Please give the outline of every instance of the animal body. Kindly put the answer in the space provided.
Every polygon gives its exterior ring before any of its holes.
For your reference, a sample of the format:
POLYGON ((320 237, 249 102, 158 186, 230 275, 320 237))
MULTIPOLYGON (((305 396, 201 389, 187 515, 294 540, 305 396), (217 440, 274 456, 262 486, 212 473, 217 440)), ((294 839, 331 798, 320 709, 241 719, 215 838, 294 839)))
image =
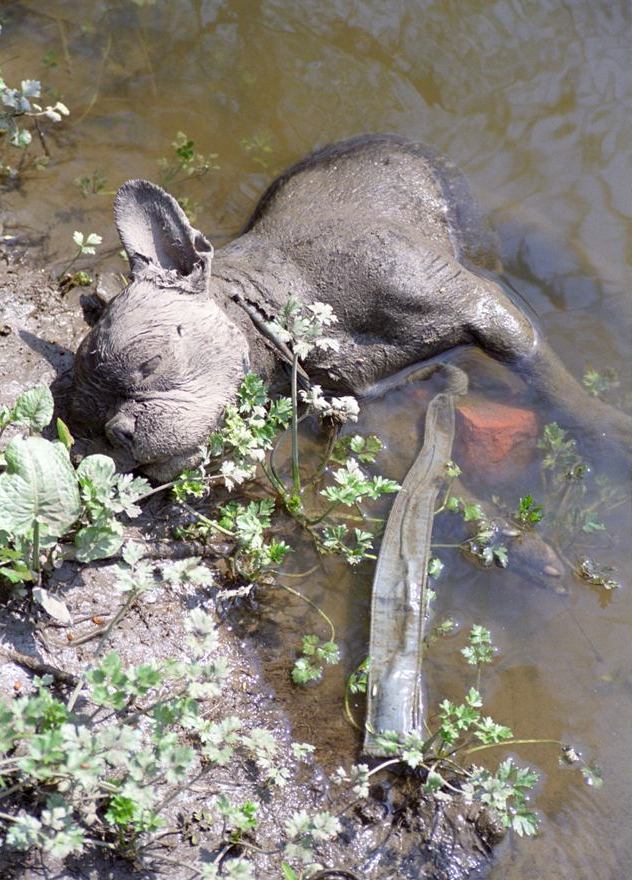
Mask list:
POLYGON ((317 353, 305 364, 310 377, 327 389, 361 394, 386 377, 461 345, 472 344, 520 370, 566 416, 567 423, 605 436, 629 455, 632 450, 632 419, 586 394, 497 279, 500 262, 496 241, 458 169, 423 147, 391 135, 358 137, 317 151, 278 177, 264 194, 242 234, 215 254, 209 241, 190 224, 174 198, 147 181, 129 181, 119 190, 115 202, 115 222, 130 261, 132 282, 111 304, 77 351, 71 410, 74 422, 106 435, 112 445, 126 452, 130 464, 163 481, 198 461, 200 445, 217 425, 248 369, 270 377, 278 363, 278 353, 260 330, 291 297, 305 304, 321 301, 331 305, 340 322, 331 329, 340 342, 340 352, 317 353))

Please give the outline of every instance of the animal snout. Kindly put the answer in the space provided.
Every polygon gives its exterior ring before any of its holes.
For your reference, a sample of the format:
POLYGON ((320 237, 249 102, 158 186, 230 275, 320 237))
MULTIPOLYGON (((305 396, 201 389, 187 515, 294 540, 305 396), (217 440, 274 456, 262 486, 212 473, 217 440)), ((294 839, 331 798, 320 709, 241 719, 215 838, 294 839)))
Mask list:
POLYGON ((121 448, 133 454, 135 424, 135 420, 128 415, 122 413, 118 413, 105 424, 105 432, 111 444, 115 447, 121 448))

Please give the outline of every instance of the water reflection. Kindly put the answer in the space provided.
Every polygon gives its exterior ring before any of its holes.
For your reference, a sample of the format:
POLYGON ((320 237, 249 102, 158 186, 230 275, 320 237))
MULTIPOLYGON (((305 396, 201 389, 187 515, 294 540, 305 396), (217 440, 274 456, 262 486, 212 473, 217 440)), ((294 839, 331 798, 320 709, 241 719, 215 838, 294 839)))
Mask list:
MULTIPOLYGON (((197 224, 220 244, 239 228, 273 173, 319 144, 358 132, 393 131, 428 142, 453 158, 466 172, 500 231, 508 276, 536 310, 554 346, 578 376, 588 367, 616 366, 628 388, 632 318, 627 278, 631 260, 630 145, 632 141, 631 7, 628 1, 490 0, 376 0, 290 3, 285 0, 198 0, 139 4, 131 1, 25 0, 3 4, 2 71, 8 81, 39 75, 72 110, 70 122, 49 136, 53 162, 47 172, 35 172, 20 190, 4 194, 1 208, 9 223, 48 233, 48 256, 61 261, 68 253, 73 228, 103 232, 112 254, 109 266, 119 268, 109 195, 83 196, 72 181, 100 169, 110 191, 132 175, 158 179, 157 159, 169 154, 176 131, 185 131, 202 153, 219 153, 220 171, 184 183, 178 191, 197 207, 197 224)), ((619 591, 605 608, 591 589, 571 580, 566 598, 534 590, 509 574, 487 578, 456 561, 438 602, 464 622, 486 622, 500 643, 504 654, 487 683, 490 711, 525 735, 559 736, 579 745, 602 765, 607 784, 601 792, 588 791, 543 751, 528 755, 547 773, 539 800, 545 818, 543 835, 535 843, 508 843, 494 876, 515 880, 536 877, 612 878, 624 875, 631 859, 632 763, 629 647, 632 615, 630 589, 619 591)), ((390 437, 390 476, 407 468, 419 427, 406 398, 370 406, 365 424, 390 437)), ((355 660, 366 632, 356 610, 367 607, 370 570, 341 580, 336 570, 335 584, 318 583, 328 610, 337 613, 340 627, 355 622, 347 651, 355 660)), ((466 680, 449 644, 432 661, 434 693, 458 697, 466 680)), ((609 535, 602 548, 625 573, 629 560, 630 504, 608 519, 609 535)), ((334 699, 336 679, 321 699, 334 699)), ((498 369, 491 371, 499 386, 505 381, 498 369)), ((629 490, 628 474, 619 477, 629 490)))

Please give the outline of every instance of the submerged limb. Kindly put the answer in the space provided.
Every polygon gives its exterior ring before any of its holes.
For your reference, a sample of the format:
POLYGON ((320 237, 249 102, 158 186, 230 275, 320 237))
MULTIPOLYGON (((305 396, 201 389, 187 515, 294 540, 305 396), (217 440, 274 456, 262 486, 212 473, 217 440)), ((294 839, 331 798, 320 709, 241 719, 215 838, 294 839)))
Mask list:
POLYGON ((483 301, 471 323, 471 331, 474 338, 484 351, 514 369, 558 411, 565 427, 577 430, 579 443, 585 440, 596 442, 601 449, 605 444, 628 463, 632 463, 632 417, 588 393, 569 371, 548 343, 543 339, 529 319, 514 305, 499 285, 488 281, 487 304, 483 301))

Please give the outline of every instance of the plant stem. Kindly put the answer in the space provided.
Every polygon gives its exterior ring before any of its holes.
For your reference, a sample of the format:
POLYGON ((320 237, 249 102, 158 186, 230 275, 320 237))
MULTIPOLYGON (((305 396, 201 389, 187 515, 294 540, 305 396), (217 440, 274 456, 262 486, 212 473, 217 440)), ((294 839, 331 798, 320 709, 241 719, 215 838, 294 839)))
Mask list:
POLYGON ((344 699, 344 713, 346 718, 351 725, 351 726, 360 731, 363 729, 360 726, 355 720, 352 713, 350 704, 349 700, 350 696, 349 682, 348 680, 345 688, 344 699))
POLYGON ((306 524, 309 526, 313 526, 319 523, 331 514, 334 509, 339 506, 340 502, 335 502, 329 506, 322 515, 317 518, 313 520, 306 520, 306 524))
POLYGON ((33 534, 32 557, 32 568, 38 575, 38 584, 41 579, 39 554, 40 548, 40 523, 36 518, 33 523, 33 534))
POLYGON ((335 642, 336 637, 334 624, 324 611, 319 606, 306 596, 293 588, 287 585, 277 581, 278 586, 295 596, 299 598, 312 607, 326 622, 330 630, 330 641, 335 642))
POLYGON ((292 450, 292 476, 295 495, 299 495, 301 490, 299 464, 298 435, 298 392, 297 385, 298 355, 294 352, 293 356, 291 378, 292 416, 291 432, 292 450))
POLYGON ((367 778, 384 769, 389 766, 397 764, 402 763, 402 757, 395 757, 383 762, 371 770, 367 774, 367 778))
MULTIPOLYGON (((321 568, 321 564, 318 563, 309 569, 303 572, 282 572, 282 576, 285 577, 295 578, 299 579, 304 578, 312 574, 316 571, 321 568)), ((279 573, 275 570, 271 570, 270 573, 275 575, 279 573)))
POLYGON ((439 514, 445 510, 448 501, 451 493, 455 478, 452 478, 449 482, 444 495, 442 502, 438 508, 434 512, 435 517, 439 514))
POLYGON ((285 497, 287 493, 284 485, 279 477, 273 464, 272 453, 270 454, 270 470, 266 467, 265 463, 261 462, 261 467, 268 481, 278 494, 283 498, 285 497))
POLYGON ((212 527, 221 533, 229 537, 235 537, 235 534, 229 530, 221 526, 216 522, 210 519, 197 511, 187 503, 185 501, 182 505, 187 511, 206 524, 212 527))
POLYGON ((505 747, 516 745, 535 744, 553 744, 563 748, 565 744, 559 740, 549 739, 534 738, 530 739, 516 739, 506 740, 500 743, 492 743, 475 746, 462 751, 462 754, 467 755, 492 748, 496 748, 500 746, 505 747))
POLYGON ((309 482, 310 487, 314 486, 322 476, 329 462, 335 444, 340 432, 339 426, 334 428, 330 428, 328 440, 326 449, 319 466, 309 482))
POLYGON ((70 269, 75 263, 80 256, 81 256, 82 252, 81 247, 76 254, 66 265, 60 272, 57 277, 58 280, 60 280, 68 273, 70 269))

